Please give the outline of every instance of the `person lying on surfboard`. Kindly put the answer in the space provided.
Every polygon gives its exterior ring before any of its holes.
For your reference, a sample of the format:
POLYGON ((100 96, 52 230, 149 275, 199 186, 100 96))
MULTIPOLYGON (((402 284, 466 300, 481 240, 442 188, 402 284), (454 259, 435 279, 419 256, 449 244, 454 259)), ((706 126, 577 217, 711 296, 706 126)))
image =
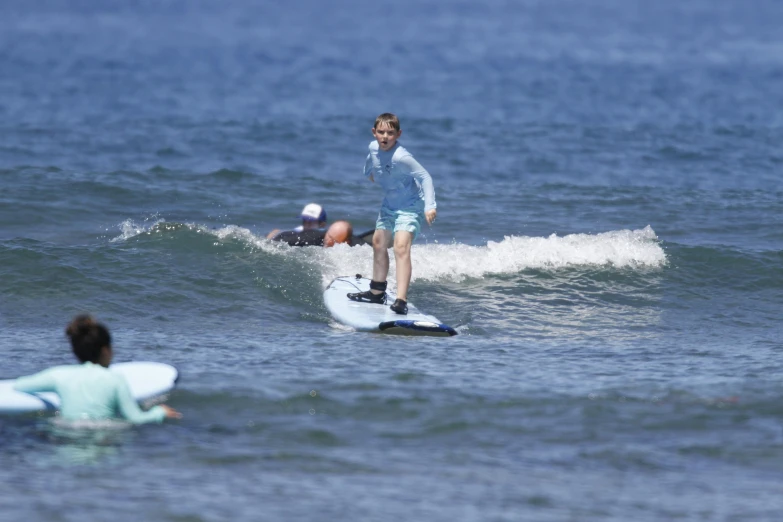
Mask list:
POLYGON ((327 218, 326 213, 322 206, 315 203, 305 205, 300 215, 302 221, 301 225, 292 230, 282 231, 275 229, 268 234, 267 238, 273 241, 285 242, 290 246, 322 246, 329 247, 341 243, 347 243, 352 246, 365 244, 369 244, 368 236, 374 231, 372 230, 359 235, 354 235, 352 225, 346 221, 337 221, 327 228, 327 218))
POLYGON ((376 118, 372 131, 375 141, 371 142, 365 164, 364 174, 370 181, 379 183, 384 191, 384 199, 378 216, 372 241, 373 249, 373 277, 368 291, 347 294, 350 300, 385 304, 389 262, 388 248, 393 246, 397 273, 397 298, 390 308, 397 314, 407 314, 407 294, 412 273, 411 250, 412 243, 419 233, 423 220, 432 225, 437 215, 434 186, 431 176, 398 141, 402 131, 398 117, 390 113, 383 113, 376 118))
POLYGON ((277 229, 271 231, 266 237, 271 240, 287 242, 292 246, 322 245, 324 235, 327 229, 327 215, 322 206, 316 203, 309 203, 302 210, 300 216, 302 224, 292 230, 284 231, 277 229))
POLYGON ((97 322, 90 315, 79 315, 66 327, 66 334, 70 339, 73 352, 82 364, 57 366, 32 375, 18 378, 15 382, 14 390, 31 393, 42 392, 55 392, 60 396, 61 404, 60 417, 69 420, 100 420, 123 417, 131 423, 138 424, 153 422, 162 422, 164 418, 181 418, 181 413, 165 405, 157 405, 147 411, 142 411, 132 396, 128 384, 123 376, 107 370, 113 356, 110 333, 105 326, 97 322))

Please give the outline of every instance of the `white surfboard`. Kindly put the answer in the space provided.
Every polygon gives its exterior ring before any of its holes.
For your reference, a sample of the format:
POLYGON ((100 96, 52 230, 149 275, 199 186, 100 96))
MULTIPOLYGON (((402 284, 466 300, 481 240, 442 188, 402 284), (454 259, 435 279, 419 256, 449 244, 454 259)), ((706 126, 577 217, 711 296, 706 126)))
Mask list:
POLYGON ((408 301, 408 315, 399 315, 392 311, 389 306, 397 298, 394 294, 387 292, 388 299, 386 304, 379 304, 353 301, 346 297, 348 293, 361 292, 369 290, 370 279, 355 275, 335 278, 328 286, 324 292, 324 300, 327 308, 335 320, 358 331, 380 332, 384 333, 410 335, 443 336, 452 336, 458 333, 449 326, 441 323, 436 317, 423 313, 408 301))
MULTIPOLYGON (((174 387, 178 378, 178 372, 176 368, 167 364, 154 362, 123 362, 110 365, 109 370, 123 375, 128 383, 133 397, 139 402, 145 401, 159 396, 171 391, 174 387)), ((58 410, 60 403, 59 396, 54 392, 32 393, 20 392, 13 389, 14 379, 0 380, 0 414, 9 413, 19 413, 43 410, 58 410)))

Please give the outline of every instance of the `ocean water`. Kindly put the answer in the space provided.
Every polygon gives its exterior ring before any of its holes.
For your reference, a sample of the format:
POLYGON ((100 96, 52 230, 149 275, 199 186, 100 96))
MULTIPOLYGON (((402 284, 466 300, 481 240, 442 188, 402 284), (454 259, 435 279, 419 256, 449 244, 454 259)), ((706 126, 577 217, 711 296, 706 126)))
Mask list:
POLYGON ((11 378, 73 361, 62 331, 75 313, 91 312, 112 329, 116 360, 153 360, 177 365, 182 379, 166 402, 183 413, 183 420, 133 428, 65 429, 46 415, 0 416, 0 520, 314 520, 397 521, 780 520, 783 512, 783 151, 783 4, 775 1, 507 0, 399 0, 395 2, 112 1, 5 0, 0 8, 0 378, 11 378), (358 230, 372 228, 382 195, 361 172, 374 117, 389 110, 401 116, 402 142, 434 176, 439 218, 414 244, 411 302, 459 330, 456 338, 414 338, 352 332, 330 320, 321 292, 334 276, 372 272, 370 247, 292 248, 265 240, 268 230, 295 226, 304 203, 323 203, 331 220, 348 219, 358 230))

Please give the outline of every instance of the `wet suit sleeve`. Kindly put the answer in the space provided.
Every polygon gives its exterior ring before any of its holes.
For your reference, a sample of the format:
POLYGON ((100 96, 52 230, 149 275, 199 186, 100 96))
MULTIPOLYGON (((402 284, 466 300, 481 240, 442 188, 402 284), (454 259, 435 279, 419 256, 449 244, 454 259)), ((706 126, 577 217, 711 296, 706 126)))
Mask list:
POLYGON ((165 411, 161 406, 156 406, 147 411, 142 411, 135 400, 132 396, 128 385, 124 378, 118 376, 116 389, 117 397, 117 405, 120 412, 128 421, 134 424, 139 424, 153 422, 162 422, 165 417, 165 411))
POLYGON ((431 176, 424 167, 415 160, 412 156, 408 154, 399 159, 398 162, 408 168, 411 174, 416 180, 423 191, 425 206, 425 211, 437 208, 435 197, 434 185, 431 176))
POLYGON ((51 368, 32 375, 17 378, 13 386, 14 390, 28 393, 41 392, 56 392, 56 375, 55 368, 51 368))
POLYGON ((312 230, 300 231, 293 230, 280 232, 270 240, 285 242, 290 246, 323 246, 326 230, 322 229, 310 229, 312 230))

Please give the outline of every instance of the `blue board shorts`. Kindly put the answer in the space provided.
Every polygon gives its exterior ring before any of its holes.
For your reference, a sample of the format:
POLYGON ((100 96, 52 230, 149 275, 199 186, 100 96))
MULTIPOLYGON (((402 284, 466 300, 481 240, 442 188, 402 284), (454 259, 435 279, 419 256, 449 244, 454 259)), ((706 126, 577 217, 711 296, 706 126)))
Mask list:
POLYGON ((425 220, 423 202, 422 205, 412 208, 393 210, 389 209, 385 206, 382 206, 376 222, 376 229, 385 230, 390 230, 395 233, 398 231, 406 231, 412 233, 414 241, 420 232, 422 222, 425 220))

